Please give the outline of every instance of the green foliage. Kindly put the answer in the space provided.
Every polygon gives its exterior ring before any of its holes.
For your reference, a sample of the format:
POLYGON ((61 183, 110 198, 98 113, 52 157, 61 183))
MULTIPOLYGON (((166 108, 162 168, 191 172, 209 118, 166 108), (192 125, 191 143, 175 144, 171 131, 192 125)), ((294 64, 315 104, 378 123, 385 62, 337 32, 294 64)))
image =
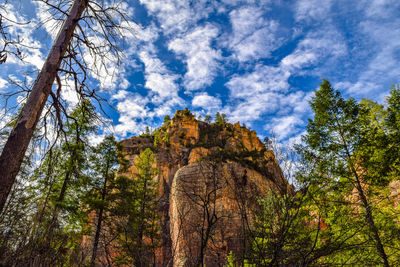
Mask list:
POLYGON ((400 128, 400 85, 394 86, 396 85, 393 85, 390 92, 390 95, 387 100, 388 104, 388 115, 386 121, 387 124, 389 129, 393 132, 398 132, 400 128))
MULTIPOLYGON (((400 86, 392 86, 386 106, 364 98, 358 103, 353 98, 345 99, 325 79, 310 104, 315 116, 308 121, 304 144, 297 149, 301 157, 298 166, 296 190, 276 190, 272 188, 258 203, 259 209, 255 212, 254 225, 249 231, 244 262, 239 262, 233 251, 229 253, 227 266, 279 266, 382 265, 382 257, 377 248, 377 239, 366 218, 369 211, 391 266, 400 266, 400 238, 398 191, 400 172, 400 86), (358 180, 362 183, 361 191, 365 192, 365 203, 361 201, 358 180)), ((82 245, 83 236, 94 237, 99 215, 103 211, 102 244, 108 243, 112 251, 118 251, 111 264, 145 266, 151 266, 160 240, 158 185, 154 180, 158 173, 153 152, 146 148, 136 159, 132 175, 114 137, 108 136, 96 148, 88 145, 88 136, 96 131, 95 108, 87 101, 83 101, 69 116, 64 123, 65 138, 54 145, 33 172, 27 159, 11 194, 6 208, 0 217, 0 265, 9 266, 15 264, 21 266, 37 265, 48 266, 88 264, 88 259, 81 258, 88 253, 82 245), (89 221, 89 213, 95 214, 94 223, 89 221)), ((260 172, 258 160, 264 157, 264 151, 247 151, 242 147, 236 152, 224 149, 226 140, 219 137, 222 130, 225 138, 234 131, 226 121, 226 114, 216 113, 215 124, 207 125, 200 129, 201 142, 195 145, 220 148, 206 159, 217 163, 233 161, 260 172)), ((151 133, 148 127, 142 136, 154 137, 154 147, 169 143, 169 136, 166 130, 171 119, 166 115, 163 127, 151 133)), ((187 107, 180 115, 192 115, 187 107)), ((206 114, 205 121, 210 124, 212 118, 206 114)), ((264 143, 271 146, 271 140, 266 138, 264 143)))
POLYGON ((217 112, 215 118, 215 123, 219 126, 224 127, 227 122, 226 118, 226 114, 217 112))
MULTIPOLYGON (((298 148, 298 152, 302 155, 307 171, 307 175, 299 175, 299 182, 308 186, 318 207, 324 206, 327 210, 323 216, 333 234, 339 240, 346 236, 343 245, 349 248, 325 257, 323 261, 336 263, 379 264, 385 261, 384 249, 387 255, 396 255, 400 252, 397 248, 393 250, 394 244, 398 244, 398 238, 389 237, 389 233, 398 231, 399 227, 395 228, 395 215, 398 211, 393 210, 383 213, 382 204, 386 202, 388 194, 386 189, 389 183, 395 178, 393 174, 398 156, 390 157, 386 150, 395 146, 389 135, 388 112, 383 106, 368 100, 364 100, 358 103, 352 98, 346 100, 336 91, 331 86, 325 79, 310 104, 314 112, 314 118, 309 120, 307 127, 307 133, 303 139, 305 145, 298 148)), ((392 256, 389 261, 396 258, 392 256)))
POLYGON ((163 136, 162 140, 168 147, 169 145, 169 141, 170 143, 169 137, 169 133, 167 132, 165 132, 163 136))
POLYGON ((324 244, 315 241, 319 233, 318 228, 320 224, 317 214, 313 215, 305 204, 309 199, 305 191, 292 196, 288 194, 282 195, 269 191, 265 197, 259 200, 260 208, 256 214, 254 229, 250 235, 253 239, 252 245, 248 257, 250 262, 256 266, 278 266, 305 265, 315 264, 318 258, 317 253, 324 244), (305 223, 307 220, 310 224, 305 223))
POLYGON ((241 263, 237 260, 233 251, 230 251, 227 257, 227 265, 226 263, 225 267, 255 267, 257 266, 253 264, 249 264, 247 260, 246 260, 242 263, 241 263))
POLYGON ((206 123, 210 124, 212 119, 210 115, 206 114, 208 115, 205 115, 204 120, 206 123))
POLYGON ((162 143, 166 145, 167 147, 169 144, 169 136, 168 132, 164 129, 162 128, 158 128, 160 129, 156 129, 153 133, 153 137, 154 141, 153 142, 154 148, 156 148, 162 143))
POLYGON ((186 116, 192 115, 190 110, 186 107, 182 112, 183 115, 186 116))
POLYGON ((114 200, 114 208, 112 212, 117 216, 115 233, 118 233, 118 242, 122 250, 119 262, 121 264, 133 262, 138 266, 149 266, 152 260, 159 241, 159 231, 157 207, 158 186, 154 179, 158 172, 154 166, 155 162, 155 158, 153 153, 148 147, 140 154, 136 160, 135 165, 137 172, 133 179, 119 176, 116 182, 116 190, 112 197, 114 200))
POLYGON ((163 120, 163 124, 169 124, 171 120, 170 116, 168 115, 166 115, 163 120))
POLYGON ((113 190, 114 181, 118 168, 119 160, 122 155, 116 151, 117 143, 114 137, 111 135, 104 138, 104 139, 97 147, 93 148, 93 151, 90 156, 90 169, 88 174, 90 177, 90 190, 86 193, 85 198, 86 203, 89 205, 90 209, 99 212, 99 210, 109 211, 112 203, 109 202, 107 198, 108 194, 113 190))
POLYGON ((27 184, 23 187, 24 205, 29 208, 29 212, 21 215, 20 221, 25 223, 26 230, 20 243, 16 243, 11 246, 17 256, 11 259, 19 265, 30 265, 33 258, 38 265, 58 265, 72 261, 73 249, 77 248, 82 236, 88 233, 87 221, 88 217, 87 204, 82 200, 90 186, 90 178, 87 174, 89 168, 88 159, 90 152, 87 137, 96 130, 96 115, 93 107, 89 101, 84 101, 72 111, 63 127, 65 133, 62 140, 54 145, 48 152, 40 165, 23 180, 27 184))
POLYGON ((155 148, 157 148, 157 147, 161 142, 161 131, 158 129, 156 129, 153 133, 154 142, 153 143, 155 148))
POLYGON ((386 155, 393 164, 391 171, 393 176, 400 177, 400 155, 400 138, 400 85, 392 86, 391 90, 390 95, 387 100, 388 104, 387 112, 388 114, 385 121, 387 126, 388 138, 390 141, 390 146, 387 147, 386 155))

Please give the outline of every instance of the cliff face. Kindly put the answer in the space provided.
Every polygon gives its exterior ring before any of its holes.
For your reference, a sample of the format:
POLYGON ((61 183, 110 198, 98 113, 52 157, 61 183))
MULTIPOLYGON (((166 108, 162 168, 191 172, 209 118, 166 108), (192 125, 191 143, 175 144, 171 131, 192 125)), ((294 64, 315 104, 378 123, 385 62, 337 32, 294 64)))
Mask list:
POLYGON ((155 154, 159 175, 153 179, 158 180, 160 199, 159 209, 161 220, 161 248, 157 256, 157 266, 194 266, 202 262, 209 266, 221 266, 225 263, 227 254, 232 250, 239 258, 245 252, 245 242, 246 227, 251 224, 252 212, 257 205, 257 197, 264 194, 267 190, 287 191, 287 184, 272 152, 267 150, 254 131, 241 127, 239 123, 233 125, 228 123, 210 124, 197 120, 188 112, 178 110, 173 119, 164 125, 151 136, 134 137, 121 141, 122 151, 130 163, 128 176, 136 172, 134 165, 135 158, 146 148, 151 148, 155 154))

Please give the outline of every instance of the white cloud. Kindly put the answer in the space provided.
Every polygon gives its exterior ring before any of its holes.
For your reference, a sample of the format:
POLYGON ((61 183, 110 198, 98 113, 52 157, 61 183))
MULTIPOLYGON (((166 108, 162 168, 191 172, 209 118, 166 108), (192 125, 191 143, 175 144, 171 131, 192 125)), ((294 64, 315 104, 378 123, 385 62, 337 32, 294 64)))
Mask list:
POLYGON ((184 105, 183 100, 176 98, 159 98, 157 95, 149 96, 143 96, 125 91, 121 90, 113 99, 118 99, 117 108, 120 116, 118 120, 118 123, 115 127, 115 133, 120 136, 125 137, 128 133, 135 134, 139 134, 145 131, 146 126, 153 126, 156 119, 167 115, 171 115, 175 107, 184 105), (155 108, 151 108, 150 104, 158 103, 155 108), (160 103, 160 99, 163 99, 164 102, 160 103))
POLYGON ((243 99, 267 92, 276 91, 285 92, 290 87, 287 81, 291 73, 281 68, 268 66, 259 64, 255 67, 254 71, 243 75, 234 75, 230 81, 225 85, 230 89, 230 93, 233 98, 241 98, 243 99))
POLYGON ((162 98, 171 98, 173 97, 178 98, 178 94, 179 88, 175 81, 180 77, 177 75, 173 74, 169 71, 167 69, 160 59, 153 54, 151 54, 147 51, 143 51, 139 53, 139 57, 145 66, 145 78, 146 80, 145 87, 150 89, 154 92, 158 94, 162 98))
POLYGON ((347 54, 347 46, 342 35, 337 30, 331 26, 326 26, 314 32, 309 32, 304 39, 301 40, 297 46, 294 52, 282 59, 281 65, 287 69, 293 71, 316 64, 322 64, 325 62, 334 61, 347 54))
POLYGON ((234 53, 236 58, 241 62, 256 59, 268 57, 270 56, 270 52, 279 46, 281 42, 280 38, 278 36, 278 22, 266 19, 265 12, 260 7, 254 6, 244 6, 242 7, 231 11, 229 15, 232 26, 233 33, 228 39, 227 44, 234 53))
POLYGON ((178 33, 184 33, 200 19, 208 17, 208 15, 216 9, 217 4, 212 2, 203 0, 199 1, 166 0, 162 1, 156 0, 140 0, 141 3, 146 6, 149 13, 156 16, 165 35, 174 35, 178 33))
POLYGON ((156 57, 155 55, 149 53, 151 52, 145 49, 141 49, 143 50, 138 54, 140 59, 144 64, 145 66, 145 70, 147 73, 151 73, 155 72, 160 73, 166 73, 167 71, 166 67, 164 65, 161 61, 161 60, 156 57))
POLYGON ((271 121, 271 125, 267 125, 267 129, 274 132, 279 140, 283 140, 289 137, 290 137, 298 131, 297 127, 299 126, 303 126, 304 123, 301 117, 295 114, 291 115, 285 116, 284 117, 274 118, 271 121))
POLYGON ((147 75, 146 76, 146 80, 145 87, 149 88, 153 91, 158 93, 161 97, 168 97, 172 95, 172 96, 177 97, 176 93, 178 88, 175 82, 176 78, 178 77, 177 75, 173 75, 156 73, 151 73, 147 75))
POLYGON ((145 124, 143 122, 145 118, 148 118, 149 110, 146 106, 149 102, 147 99, 137 94, 130 94, 126 92, 124 99, 117 103, 117 107, 120 116, 118 121, 119 123, 115 126, 115 131, 118 135, 125 136, 129 133, 135 133, 137 134, 143 132, 145 128, 145 124))
POLYGON ((7 87, 8 83, 8 81, 1 78, 0 79, 0 92, 5 88, 7 87))
POLYGON ((295 5, 295 18, 298 22, 303 20, 307 21, 314 20, 319 20, 321 21, 329 19, 328 14, 330 13, 330 9, 332 4, 332 0, 299 0, 295 5))
POLYGON ((119 123, 115 128, 116 133, 125 137, 129 133, 139 134, 143 132, 146 126, 151 126, 155 119, 172 114, 174 108, 184 105, 184 100, 178 96, 179 88, 177 83, 178 75, 172 73, 157 56, 153 44, 138 46, 139 51, 137 55, 144 66, 144 74, 145 82, 144 87, 149 89, 148 94, 144 96, 130 93, 127 89, 119 90, 112 98, 118 101, 117 108, 120 115, 118 122, 119 123))
POLYGON ((195 90, 203 88, 208 85, 212 84, 214 78, 217 74, 219 64, 218 62, 221 58, 221 51, 212 48, 211 43, 218 35, 218 29, 214 26, 210 24, 197 27, 189 33, 183 36, 174 39, 169 43, 168 48, 177 54, 182 55, 187 67, 187 71, 184 77, 184 86, 189 90, 195 90))
POLYGON ((388 19, 386 18, 393 16, 391 15, 398 16, 398 9, 400 6, 400 2, 396 0, 362 0, 358 2, 358 5, 360 9, 364 10, 366 16, 370 18, 379 18, 388 19))
MULTIPOLYGON (((185 101, 184 101, 180 98, 171 98, 167 100, 165 100, 160 104, 155 107, 153 111, 150 115, 156 117, 162 117, 168 115, 172 115, 177 107, 181 107, 185 106, 185 101)), ((152 102, 154 102, 160 103, 159 102, 161 101, 156 101, 158 100, 152 102)))
POLYGON ((62 78, 61 83, 62 81, 62 87, 61 94, 63 99, 69 104, 69 108, 70 110, 74 108, 79 102, 78 94, 76 91, 74 80, 70 79, 64 79, 62 76, 61 79, 62 78))
POLYGON ((227 109, 226 113, 229 114, 232 121, 240 121, 250 125, 252 121, 260 119, 263 115, 272 113, 279 109, 279 102, 281 97, 284 96, 289 88, 288 78, 290 77, 290 73, 283 68, 277 67, 272 67, 258 64, 253 71, 243 75, 234 75, 226 85, 230 90, 230 95, 232 103, 225 109, 227 109))
MULTIPOLYGON (((2 15, 6 16, 10 21, 15 21, 19 23, 12 23, 8 24, 8 20, 3 20, 3 27, 7 29, 10 35, 14 38, 18 36, 20 41, 22 45, 17 45, 20 53, 24 59, 22 63, 14 54, 10 54, 7 60, 7 63, 12 63, 17 64, 21 66, 31 65, 40 70, 44 64, 45 56, 39 51, 42 46, 40 41, 36 40, 33 36, 36 29, 37 20, 34 18, 30 21, 15 6, 10 3, 4 5, 4 9, 5 14, 2 15)), ((0 44, 1 46, 3 41, 0 37, 0 44)))
POLYGON ((230 94, 232 101, 229 106, 225 107, 225 112, 230 115, 230 120, 244 122, 249 125, 258 120, 266 116, 273 116, 272 124, 267 126, 267 130, 274 131, 279 134, 279 138, 283 139, 289 137, 297 132, 299 127, 303 125, 302 116, 306 116, 309 111, 308 101, 312 98, 313 92, 308 93, 291 89, 288 80, 292 73, 283 65, 277 67, 273 67, 262 65, 257 65, 253 72, 248 73, 244 75, 235 75, 226 85, 230 90, 230 94))
POLYGON ((279 94, 271 92, 266 92, 262 94, 257 94, 250 96, 244 101, 232 101, 231 105, 225 107, 224 113, 228 114, 230 121, 238 121, 246 123, 248 125, 252 125, 252 122, 261 118, 261 116, 270 113, 274 112, 278 107, 279 102, 278 101, 279 94))
POLYGON ((359 24, 359 34, 364 36, 364 41, 370 45, 370 55, 358 68, 356 80, 350 81, 343 81, 339 82, 335 85, 338 89, 342 90, 351 95, 356 97, 371 98, 376 100, 383 101, 384 97, 388 92, 391 84, 400 82, 400 70, 398 63, 400 59, 400 19, 396 19, 385 23, 374 21, 376 20, 367 19, 359 24))
POLYGON ((88 140, 91 146, 96 146, 100 144, 104 139, 107 136, 104 134, 91 134, 88 136, 88 140))
POLYGON ((132 95, 124 99, 124 101, 120 101, 117 105, 117 107, 120 112, 120 114, 129 114, 129 117, 134 118, 138 118, 143 119, 147 117, 149 112, 149 110, 146 106, 147 102, 148 104, 148 99, 144 98, 139 95, 135 94, 132 95))
POLYGON ((209 113, 213 114, 218 111, 221 110, 221 101, 219 98, 211 96, 206 93, 202 93, 195 95, 193 99, 192 100, 192 106, 195 107, 199 107, 203 109, 209 113))

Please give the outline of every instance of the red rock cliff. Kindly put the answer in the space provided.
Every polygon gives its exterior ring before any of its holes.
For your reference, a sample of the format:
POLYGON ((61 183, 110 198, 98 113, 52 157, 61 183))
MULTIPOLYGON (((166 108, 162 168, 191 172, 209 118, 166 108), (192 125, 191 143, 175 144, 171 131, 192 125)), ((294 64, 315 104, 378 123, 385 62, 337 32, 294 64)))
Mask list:
POLYGON ((230 250, 240 257, 245 251, 245 228, 251 224, 252 211, 257 205, 257 198, 268 190, 287 191, 287 183, 272 152, 267 150, 254 131, 241 127, 239 123, 233 125, 228 123, 210 124, 196 120, 193 115, 186 111, 177 111, 173 119, 164 125, 151 136, 134 137, 121 141, 122 151, 130 163, 130 170, 134 173, 134 159, 146 148, 151 148, 155 154, 159 175, 155 178, 159 182, 161 229, 162 246, 157 256, 157 266, 195 266, 202 260, 208 266, 223 266, 230 250))

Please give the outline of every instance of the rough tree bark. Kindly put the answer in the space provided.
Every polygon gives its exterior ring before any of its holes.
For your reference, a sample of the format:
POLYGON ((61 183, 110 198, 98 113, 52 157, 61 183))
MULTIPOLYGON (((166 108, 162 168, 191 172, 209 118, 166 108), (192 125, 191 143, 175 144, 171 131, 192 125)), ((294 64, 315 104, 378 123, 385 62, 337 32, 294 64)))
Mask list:
POLYGON ((32 137, 37 124, 40 118, 42 111, 50 93, 58 70, 72 37, 77 24, 83 12, 88 5, 88 0, 74 0, 69 11, 69 13, 62 26, 56 38, 52 48, 35 82, 27 101, 20 114, 16 124, 11 133, 4 147, 0 157, 0 212, 2 211, 13 184, 18 173, 26 151, 32 137))

